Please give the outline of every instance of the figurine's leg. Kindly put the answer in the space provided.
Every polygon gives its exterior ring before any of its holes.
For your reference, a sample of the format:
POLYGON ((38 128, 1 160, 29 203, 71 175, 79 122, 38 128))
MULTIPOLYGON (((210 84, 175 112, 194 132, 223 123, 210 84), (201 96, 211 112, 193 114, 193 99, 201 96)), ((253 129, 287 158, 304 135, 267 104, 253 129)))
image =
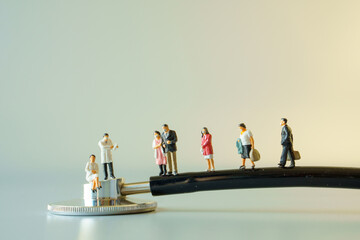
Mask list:
POLYGON ((169 174, 172 173, 172 159, 171 152, 167 152, 167 158, 169 169, 169 174))
POLYGON ((161 166, 164 166, 160 164, 159 166, 160 170, 159 176, 163 175, 164 171, 163 173, 163 167, 161 166))
POLYGON ((162 175, 166 175, 167 173, 167 171, 166 164, 161 165, 163 166, 163 170, 164 174, 162 175))
POLYGON ((177 164, 177 160, 176 151, 175 151, 170 154, 172 154, 172 158, 174 166, 175 174, 179 173, 178 172, 177 164))
POLYGON ((113 162, 110 162, 109 164, 110 176, 111 178, 115 178, 113 171, 113 162))
POLYGON ((99 180, 99 178, 97 178, 99 188, 102 188, 101 183, 99 180))
POLYGON ((104 179, 105 180, 109 179, 108 178, 107 163, 103 163, 104 175, 105 176, 104 179))
POLYGON ((215 169, 214 163, 214 159, 210 159, 212 166, 213 169, 215 169))
POLYGON ((211 170, 211 166, 210 159, 206 159, 207 161, 208 167, 207 171, 209 172, 211 170))
POLYGON ((284 167, 286 164, 287 157, 288 153, 288 147, 287 145, 283 145, 283 148, 280 161, 280 166, 284 167))

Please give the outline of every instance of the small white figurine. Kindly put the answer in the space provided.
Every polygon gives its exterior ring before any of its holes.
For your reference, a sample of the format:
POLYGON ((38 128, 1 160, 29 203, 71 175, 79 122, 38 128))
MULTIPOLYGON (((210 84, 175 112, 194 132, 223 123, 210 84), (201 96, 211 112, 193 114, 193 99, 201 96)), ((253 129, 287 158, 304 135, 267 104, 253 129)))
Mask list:
POLYGON ((100 148, 101 152, 101 162, 103 166, 104 170, 104 176, 105 174, 104 180, 108 180, 108 176, 107 165, 109 166, 110 176, 111 178, 115 179, 115 177, 113 171, 113 166, 112 153, 111 151, 119 147, 116 144, 114 148, 114 146, 110 138, 108 133, 105 133, 103 137, 104 138, 100 140, 98 144, 100 148))
POLYGON ((95 155, 91 154, 93 155, 90 155, 90 160, 91 161, 87 162, 85 170, 86 174, 86 179, 89 183, 93 183, 92 188, 93 193, 101 188, 102 188, 99 178, 98 172, 99 170, 98 165, 99 164, 95 163, 95 155))

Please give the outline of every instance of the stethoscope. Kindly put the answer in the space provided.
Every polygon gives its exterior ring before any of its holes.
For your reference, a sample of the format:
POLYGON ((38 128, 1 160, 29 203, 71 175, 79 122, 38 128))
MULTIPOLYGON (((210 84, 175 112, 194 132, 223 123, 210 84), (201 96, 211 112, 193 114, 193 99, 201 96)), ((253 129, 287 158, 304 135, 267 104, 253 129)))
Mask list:
POLYGON ((78 199, 56 203, 52 203, 47 206, 50 213, 62 215, 103 215, 126 214, 150 212, 155 210, 157 206, 157 202, 136 199, 127 196, 131 195, 145 193, 150 193, 154 196, 188 193, 203 191, 234 189, 265 188, 296 187, 346 188, 353 189, 360 189, 360 168, 336 167, 298 167, 287 169, 271 167, 272 168, 260 168, 252 170, 224 170, 212 172, 192 172, 179 174, 176 176, 152 176, 147 182, 125 183, 123 178, 102 181, 103 188, 94 194, 90 188, 90 184, 84 184, 84 195, 82 199, 78 199))

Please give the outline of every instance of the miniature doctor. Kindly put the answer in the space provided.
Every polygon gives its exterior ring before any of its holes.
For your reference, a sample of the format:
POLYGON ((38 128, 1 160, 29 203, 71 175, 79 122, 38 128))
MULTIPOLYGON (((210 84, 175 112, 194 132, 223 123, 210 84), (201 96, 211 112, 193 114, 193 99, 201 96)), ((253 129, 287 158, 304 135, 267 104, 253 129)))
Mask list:
POLYGON ((201 135, 202 135, 201 140, 201 145, 202 149, 201 149, 205 160, 207 160, 208 166, 207 172, 213 171, 215 171, 213 155, 212 138, 212 137, 207 128, 205 126, 202 130, 201 135))
MULTIPOLYGON (((115 178, 113 171, 113 167, 112 152, 110 151, 114 150, 114 146, 110 138, 108 133, 105 133, 103 137, 104 138, 100 140, 98 144, 100 148, 101 152, 101 163, 103 164, 104 172, 104 176, 105 174, 104 180, 108 180, 108 175, 107 166, 109 167, 110 175, 111 178, 115 178)), ((118 146, 115 147, 118 148, 118 146)))
POLYGON ((87 162, 85 169, 86 175, 86 179, 89 183, 93 183, 92 187, 92 191, 93 193, 102 188, 101 184, 99 180, 99 176, 98 172, 99 170, 98 165, 99 164, 95 163, 95 155, 91 154, 93 155, 90 155, 89 162, 87 162))
POLYGON ((173 171, 173 167, 172 164, 174 164, 174 175, 178 174, 177 162, 176 153, 177 150, 176 143, 178 139, 177 138, 176 132, 174 130, 170 130, 167 124, 163 124, 162 129, 165 131, 162 133, 163 145, 167 158, 169 169, 168 175, 171 176, 173 171))
POLYGON ((251 149, 254 149, 254 139, 251 131, 249 130, 247 130, 246 125, 243 123, 241 123, 238 125, 241 131, 240 135, 240 139, 239 144, 241 141, 241 152, 242 164, 240 167, 240 169, 244 169, 246 168, 245 164, 245 160, 248 158, 249 158, 252 164, 252 169, 256 168, 255 167, 255 163, 250 159, 250 153, 251 149))
POLYGON ((281 156, 280 163, 278 164, 279 168, 284 168, 286 163, 287 157, 289 154, 291 162, 289 168, 294 168, 295 166, 295 162, 294 160, 295 158, 293 150, 293 137, 291 128, 287 125, 287 120, 286 118, 282 118, 280 124, 282 126, 281 135, 281 144, 283 148, 281 156))
POLYGON ((152 146, 155 152, 155 154, 156 164, 159 165, 160 171, 159 176, 166 176, 167 171, 166 167, 167 161, 164 151, 163 146, 163 141, 162 139, 159 131, 155 131, 154 134, 154 138, 152 146))

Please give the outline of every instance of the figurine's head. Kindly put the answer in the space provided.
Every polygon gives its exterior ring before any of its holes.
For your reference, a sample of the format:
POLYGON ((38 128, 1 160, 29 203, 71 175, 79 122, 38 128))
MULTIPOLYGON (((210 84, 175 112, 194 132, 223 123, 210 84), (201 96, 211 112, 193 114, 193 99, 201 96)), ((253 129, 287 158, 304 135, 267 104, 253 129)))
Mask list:
POLYGON ((281 118, 281 120, 280 125, 283 126, 287 124, 287 119, 285 118, 281 118))
POLYGON ((96 157, 95 156, 93 153, 92 155, 90 155, 89 159, 90 157, 90 161, 91 163, 95 162, 96 157))
POLYGON ((109 135, 108 133, 104 133, 103 137, 106 141, 107 139, 108 141, 109 135))
POLYGON ((245 131, 246 129, 246 125, 243 123, 241 123, 237 126, 239 126, 240 130, 245 131))
POLYGON ((154 131, 154 138, 160 138, 160 136, 161 136, 159 131, 154 131))
POLYGON ((201 132, 202 136, 206 134, 209 134, 209 132, 207 128, 208 127, 203 127, 202 131, 201 132))
POLYGON ((163 124, 162 127, 162 129, 166 132, 170 131, 169 130, 169 128, 167 124, 163 124))

